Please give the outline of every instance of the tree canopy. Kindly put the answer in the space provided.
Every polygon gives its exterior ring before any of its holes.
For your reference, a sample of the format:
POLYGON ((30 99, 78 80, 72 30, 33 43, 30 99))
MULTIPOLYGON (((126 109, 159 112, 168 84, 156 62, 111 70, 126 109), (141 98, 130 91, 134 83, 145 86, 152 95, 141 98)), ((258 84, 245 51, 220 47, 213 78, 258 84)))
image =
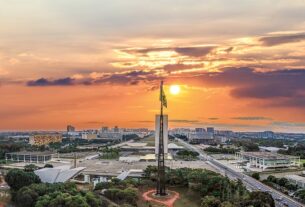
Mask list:
POLYGON ((23 187, 24 186, 28 186, 34 183, 39 183, 41 182, 39 177, 32 172, 25 172, 24 170, 16 169, 11 169, 7 174, 5 178, 5 180, 12 190, 16 191, 23 187))

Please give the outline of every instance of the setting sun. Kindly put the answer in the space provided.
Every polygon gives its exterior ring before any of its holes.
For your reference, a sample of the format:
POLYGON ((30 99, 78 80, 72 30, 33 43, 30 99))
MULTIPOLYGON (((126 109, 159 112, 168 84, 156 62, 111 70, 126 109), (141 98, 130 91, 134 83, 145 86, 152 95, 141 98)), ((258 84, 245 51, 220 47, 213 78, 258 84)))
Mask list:
POLYGON ((178 85, 171 85, 170 88, 170 93, 174 95, 176 95, 180 93, 180 86, 178 85))

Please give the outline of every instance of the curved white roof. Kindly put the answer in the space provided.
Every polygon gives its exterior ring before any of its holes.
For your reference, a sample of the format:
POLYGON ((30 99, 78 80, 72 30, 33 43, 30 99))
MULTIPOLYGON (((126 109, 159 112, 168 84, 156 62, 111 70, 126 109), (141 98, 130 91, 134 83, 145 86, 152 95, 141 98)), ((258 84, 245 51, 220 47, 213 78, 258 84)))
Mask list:
POLYGON ((60 167, 49 168, 45 168, 34 171, 35 174, 40 178, 43 183, 50 183, 65 182, 72 178, 80 172, 85 169, 85 167, 81 167, 70 169, 70 166, 58 166, 60 167))

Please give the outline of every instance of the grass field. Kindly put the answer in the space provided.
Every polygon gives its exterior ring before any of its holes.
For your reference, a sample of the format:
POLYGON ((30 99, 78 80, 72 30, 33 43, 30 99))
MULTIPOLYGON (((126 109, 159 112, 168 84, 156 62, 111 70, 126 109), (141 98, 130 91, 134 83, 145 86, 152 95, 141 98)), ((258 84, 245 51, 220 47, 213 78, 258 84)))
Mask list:
MULTIPOLYGON (((140 142, 145 143, 147 143, 147 146, 155 146, 155 137, 153 136, 149 136, 151 137, 145 138, 140 140, 140 142)), ((169 141, 169 143, 174 143, 179 146, 183 146, 182 144, 177 141, 169 141)))
POLYGON ((155 142, 154 138, 155 140, 154 136, 150 136, 150 137, 142 139, 140 142, 147 143, 147 146, 155 146, 155 142))

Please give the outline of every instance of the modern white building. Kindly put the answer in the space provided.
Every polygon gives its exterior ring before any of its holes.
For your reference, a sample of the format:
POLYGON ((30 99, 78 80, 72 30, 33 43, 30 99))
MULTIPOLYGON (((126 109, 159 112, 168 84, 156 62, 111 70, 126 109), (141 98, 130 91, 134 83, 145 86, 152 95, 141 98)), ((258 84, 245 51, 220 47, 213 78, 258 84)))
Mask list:
MULTIPOLYGON (((167 154, 168 154, 168 115, 163 115, 163 133, 164 137, 163 142, 164 140, 164 153, 167 154)), ((155 154, 158 154, 159 152, 159 144, 160 126, 160 115, 156 115, 155 118, 155 154)))
POLYGON ((56 183, 65 182, 76 176, 78 174, 85 169, 85 167, 81 167, 75 168, 70 169, 70 166, 66 165, 68 166, 60 166, 52 168, 44 168, 34 171, 34 172, 40 179, 43 183, 56 183))
POLYGON ((258 168, 262 170, 273 169, 285 168, 294 167, 299 167, 300 165, 300 157, 282 155, 280 154, 268 152, 238 152, 234 155, 236 156, 237 164, 246 166, 247 169, 256 168, 258 168))
POLYGON ((5 156, 6 161, 21 162, 27 163, 25 162, 34 163, 45 163, 51 160, 54 154, 53 152, 34 152, 26 151, 23 151, 19 152, 14 152, 6 153, 5 156))

